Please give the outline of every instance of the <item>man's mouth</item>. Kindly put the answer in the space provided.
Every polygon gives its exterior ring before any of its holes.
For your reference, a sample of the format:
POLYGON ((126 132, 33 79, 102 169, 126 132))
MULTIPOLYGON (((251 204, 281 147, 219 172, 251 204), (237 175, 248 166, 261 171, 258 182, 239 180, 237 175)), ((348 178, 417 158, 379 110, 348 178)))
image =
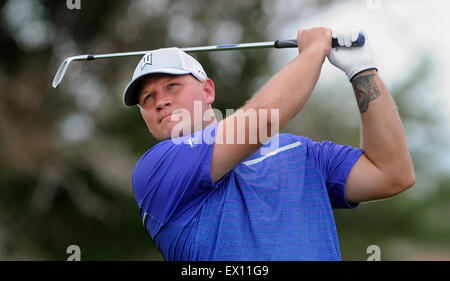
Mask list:
POLYGON ((164 115, 163 116, 159 121, 160 124, 163 120, 164 119, 167 117, 169 117, 170 118, 172 114, 173 113, 169 113, 164 115))

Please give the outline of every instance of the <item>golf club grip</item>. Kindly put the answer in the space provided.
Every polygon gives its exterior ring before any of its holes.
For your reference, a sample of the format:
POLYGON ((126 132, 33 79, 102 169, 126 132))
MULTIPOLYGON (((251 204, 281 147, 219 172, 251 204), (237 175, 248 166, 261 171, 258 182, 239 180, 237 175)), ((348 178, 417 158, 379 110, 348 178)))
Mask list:
MULTIPOLYGON (((296 48, 297 46, 297 39, 292 39, 288 40, 276 40, 274 43, 274 47, 277 48, 296 48)), ((359 33, 357 40, 352 43, 352 46, 359 47, 363 46, 365 42, 365 38, 363 33, 359 33)), ((333 38, 332 41, 332 48, 340 47, 337 39, 333 38)))

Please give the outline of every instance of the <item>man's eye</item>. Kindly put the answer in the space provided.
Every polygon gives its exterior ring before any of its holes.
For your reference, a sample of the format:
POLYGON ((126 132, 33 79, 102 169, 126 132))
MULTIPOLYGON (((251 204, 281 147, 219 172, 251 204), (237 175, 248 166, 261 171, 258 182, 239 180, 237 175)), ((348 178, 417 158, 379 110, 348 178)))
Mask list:
POLYGON ((149 94, 145 96, 143 100, 144 104, 146 100, 152 96, 152 94, 149 94))
POLYGON ((173 87, 177 85, 177 83, 171 83, 167 86, 169 87, 173 87))

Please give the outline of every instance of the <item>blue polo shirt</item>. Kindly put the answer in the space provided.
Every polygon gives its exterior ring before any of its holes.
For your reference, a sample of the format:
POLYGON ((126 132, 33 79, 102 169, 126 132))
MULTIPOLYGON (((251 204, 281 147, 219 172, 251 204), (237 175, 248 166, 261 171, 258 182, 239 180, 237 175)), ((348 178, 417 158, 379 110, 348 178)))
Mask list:
POLYGON ((279 134, 214 184, 210 174, 214 135, 217 123, 190 136, 163 141, 146 152, 137 163, 133 171, 132 182, 134 193, 144 225, 166 260, 321 260, 341 260, 340 250, 332 208, 352 208, 356 207, 345 200, 344 189, 349 171, 362 154, 362 150, 349 146, 338 145, 328 141, 316 142, 306 137, 287 134, 279 134))

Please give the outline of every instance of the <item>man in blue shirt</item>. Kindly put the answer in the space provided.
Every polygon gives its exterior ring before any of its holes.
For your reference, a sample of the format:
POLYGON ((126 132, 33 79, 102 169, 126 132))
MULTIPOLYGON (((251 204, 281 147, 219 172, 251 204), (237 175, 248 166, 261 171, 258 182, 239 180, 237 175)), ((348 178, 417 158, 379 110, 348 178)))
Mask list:
POLYGON ((131 81, 124 93, 125 105, 138 105, 150 133, 161 142, 149 150, 140 159, 133 170, 132 185, 144 225, 166 260, 341 260, 340 251, 332 208, 354 208, 361 202, 394 196, 412 186, 415 180, 414 170, 397 110, 374 65, 369 41, 362 47, 350 47, 361 30, 332 30, 325 28, 300 29, 297 36, 299 55, 266 83, 241 109, 218 123, 211 111, 215 95, 214 84, 197 61, 177 48, 160 49, 147 53, 138 65, 131 81), (345 72, 353 86, 361 114, 362 134, 362 149, 326 141, 319 143, 306 137, 278 133, 305 105, 318 79, 325 56, 334 65, 345 72), (331 37, 337 38, 341 47, 331 50, 331 37))

